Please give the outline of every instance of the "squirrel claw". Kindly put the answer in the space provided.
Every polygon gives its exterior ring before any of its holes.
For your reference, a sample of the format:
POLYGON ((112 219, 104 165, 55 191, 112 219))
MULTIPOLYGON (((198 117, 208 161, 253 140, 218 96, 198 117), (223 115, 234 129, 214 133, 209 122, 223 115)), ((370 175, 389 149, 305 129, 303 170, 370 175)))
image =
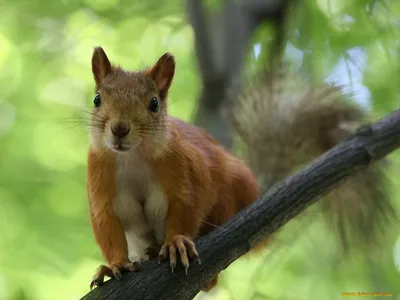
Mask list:
POLYGON ((98 268, 94 277, 90 284, 90 290, 91 290, 96 287, 102 285, 104 282, 104 277, 107 276, 112 277, 112 273, 110 268, 104 265, 100 265, 100 267, 98 268))
POLYGON ((115 279, 119 281, 122 280, 122 276, 121 272, 117 269, 115 269, 114 271, 113 269, 113 274, 115 279))
POLYGON ((91 281, 90 286, 90 290, 93 290, 96 286, 100 286, 101 284, 99 280, 95 279, 91 281))
POLYGON ((138 263, 126 262, 127 263, 119 264, 114 264, 110 267, 103 265, 100 266, 97 271, 93 279, 90 284, 90 287, 91 291, 94 287, 98 286, 101 286, 104 282, 104 277, 107 276, 111 278, 114 278, 119 281, 122 280, 122 272, 133 272, 138 270, 138 263))
POLYGON ((189 259, 195 259, 200 265, 200 258, 198 253, 193 242, 187 237, 183 235, 176 235, 171 241, 164 244, 161 248, 159 255, 159 261, 164 260, 169 256, 171 270, 173 273, 176 266, 176 253, 178 249, 180 256, 181 262, 185 269, 185 273, 188 274, 189 265, 189 259))

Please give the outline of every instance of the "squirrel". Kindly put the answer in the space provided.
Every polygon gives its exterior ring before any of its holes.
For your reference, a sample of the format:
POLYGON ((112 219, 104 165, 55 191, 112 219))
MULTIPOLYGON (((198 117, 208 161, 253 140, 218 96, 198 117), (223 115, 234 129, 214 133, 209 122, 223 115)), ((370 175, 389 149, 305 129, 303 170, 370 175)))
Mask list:
MULTIPOLYGON (((194 240, 220 226, 245 207, 259 198, 261 190, 267 189, 299 167, 333 147, 354 132, 364 119, 363 109, 344 100, 338 87, 326 84, 309 87, 289 76, 287 72, 265 71, 258 76, 257 82, 242 91, 231 112, 231 121, 236 132, 246 146, 247 153, 243 159, 227 150, 203 129, 168 115, 168 92, 175 74, 175 60, 172 54, 164 53, 153 66, 140 71, 129 71, 111 64, 102 47, 95 47, 92 58, 92 68, 95 84, 94 106, 91 118, 87 173, 87 189, 91 222, 95 238, 108 265, 100 265, 89 287, 102 286, 105 275, 120 280, 124 272, 138 272, 138 263, 153 258, 169 261, 173 272, 179 260, 187 272, 191 261, 201 262, 194 240)), ((379 162, 352 177, 325 197, 324 206, 329 217, 336 222, 344 242, 354 238, 354 233, 369 238, 373 238, 375 230, 394 210, 384 189, 386 183, 383 170, 384 163, 379 162), (349 228, 355 231, 346 234, 349 228)), ((203 292, 211 289, 218 283, 218 275, 203 286, 203 292)), ((267 245, 270 237, 260 244, 267 245)))
MULTIPOLYGON (((138 263, 158 256, 160 260, 169 260, 172 273, 176 267, 179 253, 180 260, 187 273, 191 261, 201 262, 193 239, 203 236, 224 223, 236 213, 260 197, 259 187, 252 172, 243 161, 229 152, 204 130, 168 115, 168 94, 175 72, 175 60, 172 54, 165 52, 152 67, 139 71, 128 71, 111 64, 102 47, 95 47, 92 58, 92 68, 95 84, 95 94, 90 126, 90 141, 87 170, 87 189, 91 223, 95 238, 108 265, 100 265, 90 285, 91 288, 103 284, 105 275, 121 280, 123 272, 134 272, 138 270, 138 263)), ((217 282, 217 277, 206 284, 203 290, 208 292, 217 282)))

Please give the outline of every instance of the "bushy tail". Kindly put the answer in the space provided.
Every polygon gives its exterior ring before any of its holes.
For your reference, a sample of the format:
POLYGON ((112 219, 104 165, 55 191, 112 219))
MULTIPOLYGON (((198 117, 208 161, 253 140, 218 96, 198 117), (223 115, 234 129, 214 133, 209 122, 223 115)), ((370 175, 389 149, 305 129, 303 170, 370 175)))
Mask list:
MULTIPOLYGON (((324 83, 317 86, 310 87, 298 77, 292 76, 283 68, 279 71, 264 73, 256 78, 241 94, 231 114, 233 126, 245 145, 245 158, 260 182, 261 187, 265 190, 292 173, 296 169, 308 163, 340 142, 351 134, 367 120, 364 109, 351 101, 351 97, 344 95, 338 86, 324 83)), ((324 210, 331 221, 335 223, 344 246, 348 246, 350 241, 375 241, 385 228, 395 211, 388 195, 384 168, 386 162, 382 160, 353 176, 332 191, 322 200, 324 210)))

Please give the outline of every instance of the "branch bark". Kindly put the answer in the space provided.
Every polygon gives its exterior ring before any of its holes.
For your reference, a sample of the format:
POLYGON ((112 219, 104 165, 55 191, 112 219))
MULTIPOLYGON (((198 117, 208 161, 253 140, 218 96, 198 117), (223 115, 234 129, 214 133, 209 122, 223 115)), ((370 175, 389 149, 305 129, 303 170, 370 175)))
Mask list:
POLYGON ((143 263, 141 271, 136 273, 125 273, 122 281, 110 280, 104 286, 95 289, 81 299, 83 300, 100 299, 138 300, 147 299, 161 299, 165 300, 174 299, 193 299, 207 281, 226 268, 234 261, 246 253, 256 244, 267 237, 319 199, 348 177, 361 170, 400 147, 400 108, 379 121, 363 127, 346 141, 338 145, 315 160, 309 165, 294 175, 287 178, 267 191, 260 199, 242 211, 221 227, 196 241, 203 264, 199 265, 193 264, 187 276, 182 268, 178 267, 175 273, 171 273, 168 262, 160 265, 154 260, 143 263))

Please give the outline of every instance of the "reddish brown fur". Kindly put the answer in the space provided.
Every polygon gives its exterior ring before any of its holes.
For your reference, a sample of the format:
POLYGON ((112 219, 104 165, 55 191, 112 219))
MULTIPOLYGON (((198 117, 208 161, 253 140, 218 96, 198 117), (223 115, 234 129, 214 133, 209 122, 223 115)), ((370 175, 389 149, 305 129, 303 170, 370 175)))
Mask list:
MULTIPOLYGON (((105 142, 111 138, 108 134, 110 124, 117 118, 125 118, 136 130, 128 142, 140 140, 140 145, 134 150, 142 159, 146 161, 154 173, 156 181, 162 186, 169 204, 166 223, 165 244, 172 243, 176 237, 182 235, 192 239, 205 234, 224 223, 244 207, 258 198, 259 190, 252 172, 245 164, 227 151, 203 130, 167 115, 166 95, 173 78, 175 64, 171 55, 165 54, 154 67, 140 72, 128 72, 116 67, 108 68, 108 59, 97 49, 93 59, 93 70, 96 83, 96 92, 101 89, 102 105, 99 110, 94 109, 93 124, 97 124, 92 130, 92 145, 89 151, 88 162, 88 191, 92 224, 96 239, 109 265, 122 265, 128 261, 127 245, 122 227, 113 210, 112 202, 117 192, 115 181, 116 155, 105 142), (154 94, 161 98, 160 111, 152 116, 146 111, 148 101, 154 94)), ((203 290, 209 290, 218 282, 216 277, 203 290)))
POLYGON ((118 220, 114 215, 112 205, 112 203, 108 200, 113 198, 116 194, 116 190, 114 182, 114 178, 115 154, 103 151, 95 151, 91 149, 88 156, 88 183, 87 187, 89 200, 91 220, 96 240, 102 250, 104 257, 109 265, 120 264, 128 261, 127 248, 126 242, 123 230, 118 220))

